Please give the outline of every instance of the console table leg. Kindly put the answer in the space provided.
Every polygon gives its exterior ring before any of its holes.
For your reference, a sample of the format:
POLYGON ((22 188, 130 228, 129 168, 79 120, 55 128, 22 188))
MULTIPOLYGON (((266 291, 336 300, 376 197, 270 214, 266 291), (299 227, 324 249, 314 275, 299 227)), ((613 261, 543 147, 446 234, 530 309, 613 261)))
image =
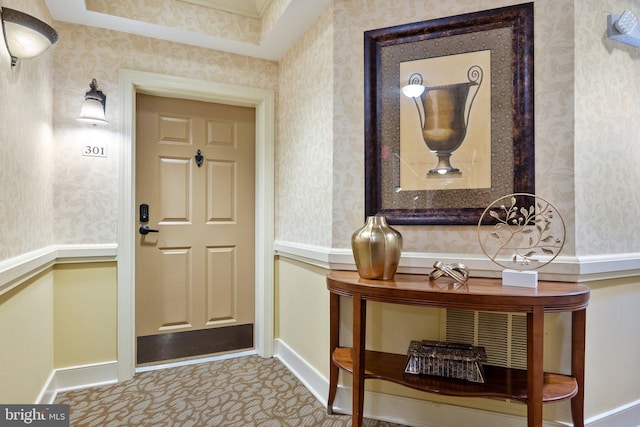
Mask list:
POLYGON ((572 312, 572 376, 576 379, 578 390, 576 395, 571 400, 572 419, 575 427, 584 427, 584 379, 585 367, 584 363, 585 347, 586 313, 586 309, 572 312))
POLYGON ((327 413, 332 416, 333 412, 333 404, 335 399, 339 374, 339 368, 333 361, 333 355, 335 350, 339 345, 339 329, 340 307, 340 296, 334 293, 330 293, 330 359, 329 364, 330 368, 329 377, 329 389, 327 405, 327 413))
POLYGON ((544 307, 534 307, 533 312, 527 314, 527 389, 528 427, 538 427, 542 426, 543 385, 544 381, 543 361, 544 355, 543 349, 544 341, 544 307))
POLYGON ((352 299, 353 303, 353 345, 352 349, 353 373, 353 391, 352 396, 353 400, 352 405, 353 410, 352 415, 352 427, 361 427, 363 420, 364 386, 365 354, 366 320, 366 302, 360 294, 354 294, 352 299))

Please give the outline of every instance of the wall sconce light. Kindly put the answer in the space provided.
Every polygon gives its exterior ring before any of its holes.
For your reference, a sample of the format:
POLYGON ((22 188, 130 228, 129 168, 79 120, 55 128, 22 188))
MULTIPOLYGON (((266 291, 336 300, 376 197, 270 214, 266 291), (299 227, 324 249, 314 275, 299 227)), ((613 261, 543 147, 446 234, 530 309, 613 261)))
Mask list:
POLYGON ((4 38, 8 51, 11 57, 11 63, 14 67, 17 63, 18 59, 27 59, 35 57, 42 53, 55 43, 58 39, 58 34, 54 29, 44 22, 32 16, 19 11, 4 7, 0 9, 4 38))
POLYGON ((640 46, 640 30, 637 17, 629 10, 625 10, 621 15, 611 14, 607 16, 607 33, 608 37, 614 40, 636 47, 640 46))
POLYGON ((86 92, 84 102, 83 102, 80 114, 77 121, 94 124, 109 124, 105 117, 106 101, 106 95, 101 91, 97 89, 97 82, 95 77, 90 84, 90 91, 86 92))

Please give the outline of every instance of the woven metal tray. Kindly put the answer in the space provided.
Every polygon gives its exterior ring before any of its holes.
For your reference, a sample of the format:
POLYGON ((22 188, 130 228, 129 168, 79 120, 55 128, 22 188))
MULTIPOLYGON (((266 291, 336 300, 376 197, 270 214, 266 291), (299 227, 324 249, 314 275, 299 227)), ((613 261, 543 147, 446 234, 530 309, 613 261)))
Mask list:
POLYGON ((408 351, 408 357, 404 372, 408 374, 421 374, 460 379, 484 384, 485 380, 483 365, 487 358, 484 348, 465 344, 423 340, 421 341, 411 341, 408 351))

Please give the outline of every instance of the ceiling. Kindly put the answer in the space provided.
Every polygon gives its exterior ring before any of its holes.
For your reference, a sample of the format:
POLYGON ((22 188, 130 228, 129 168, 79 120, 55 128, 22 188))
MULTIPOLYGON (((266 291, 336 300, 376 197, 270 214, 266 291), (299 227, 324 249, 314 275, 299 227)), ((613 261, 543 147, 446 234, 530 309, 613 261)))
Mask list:
POLYGON ((177 0, 211 8, 253 18, 260 18, 264 10, 272 0, 177 0))
MULTIPOLYGON (((54 20, 129 33, 153 38, 224 51, 270 60, 278 61, 299 38, 317 19, 329 4, 331 0, 290 0, 289 4, 279 20, 263 38, 259 44, 221 38, 207 34, 195 33, 179 26, 165 26, 118 16, 87 10, 84 0, 44 0, 54 20)), ((249 18, 260 19, 265 9, 272 0, 171 0, 189 3, 239 15, 249 18)))

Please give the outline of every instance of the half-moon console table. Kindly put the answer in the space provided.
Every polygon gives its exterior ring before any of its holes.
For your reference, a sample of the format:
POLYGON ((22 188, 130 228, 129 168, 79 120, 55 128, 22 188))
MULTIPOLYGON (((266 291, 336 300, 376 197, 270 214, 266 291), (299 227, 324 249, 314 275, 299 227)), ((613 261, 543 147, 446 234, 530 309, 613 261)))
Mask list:
POLYGON ((367 378, 382 379, 427 392, 456 396, 492 397, 518 400, 527 404, 528 427, 542 426, 542 404, 570 398, 574 427, 584 427, 584 363, 586 312, 590 291, 585 284, 539 281, 537 289, 518 287, 503 287, 499 279, 472 278, 464 285, 457 287, 440 280, 434 282, 424 275, 397 274, 393 280, 386 281, 361 279, 356 271, 331 271, 327 277, 327 286, 330 293, 330 378, 328 402, 328 412, 332 413, 340 368, 352 374, 353 390, 352 427, 361 427, 363 416, 364 383, 367 378), (489 311, 527 313, 527 370, 514 369, 485 365, 486 383, 475 383, 435 376, 404 374, 407 355, 365 350, 366 301, 434 307, 489 311), (544 312, 572 312, 572 375, 543 372, 544 312), (351 298, 353 306, 353 348, 339 347, 340 296, 351 298))

